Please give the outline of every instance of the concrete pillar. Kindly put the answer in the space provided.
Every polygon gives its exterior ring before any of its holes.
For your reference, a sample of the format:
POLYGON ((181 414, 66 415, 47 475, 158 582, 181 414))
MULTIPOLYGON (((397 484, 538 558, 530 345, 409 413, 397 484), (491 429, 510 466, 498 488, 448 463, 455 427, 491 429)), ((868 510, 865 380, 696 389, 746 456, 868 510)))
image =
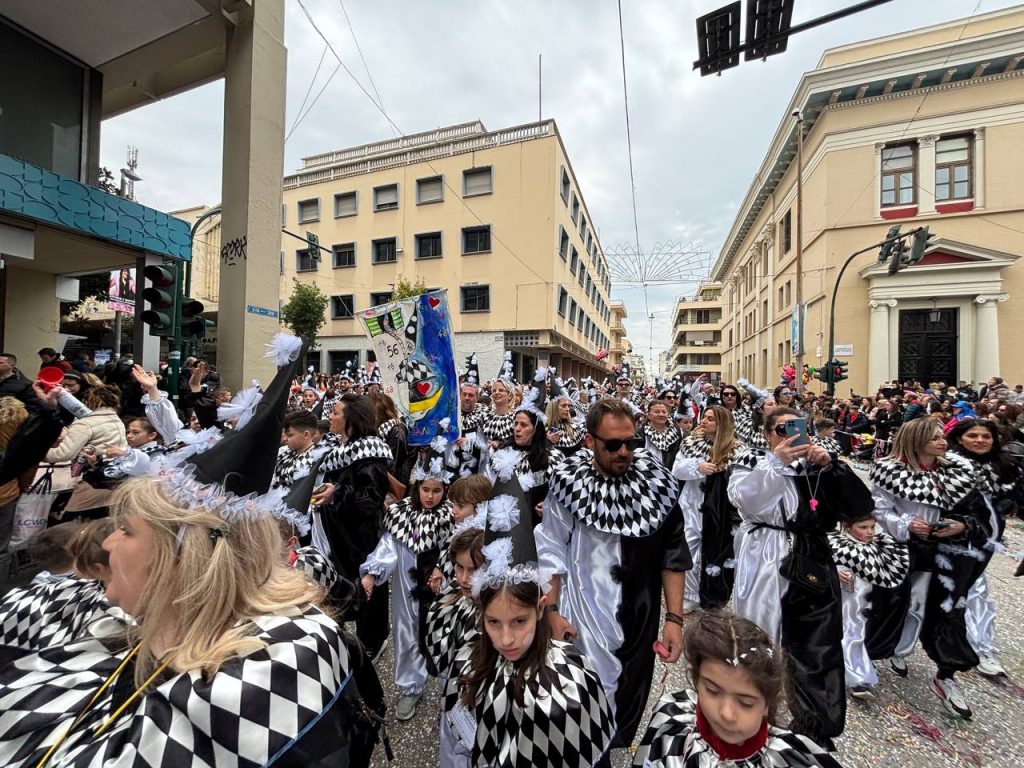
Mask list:
POLYGON ((975 356, 974 381, 983 382, 991 377, 1000 375, 1000 369, 998 313, 997 304, 1008 301, 1008 294, 979 295, 973 300, 977 303, 974 346, 975 356))
POLYGON ((7 287, 3 310, 5 314, 5 327, 4 350, 18 356, 18 366, 29 379, 34 379, 40 365, 40 360, 37 355, 39 348, 50 347, 60 349, 59 334, 59 302, 56 296, 56 275, 46 272, 23 268, 15 265, 13 259, 7 262, 7 287))
POLYGON ((868 302, 870 309, 870 318, 868 346, 869 353, 868 386, 870 391, 884 381, 888 381, 893 378, 890 371, 890 333, 889 316, 890 308, 897 307, 897 302, 894 298, 887 300, 873 300, 868 302))
POLYGON ((279 328, 277 318, 247 312, 248 305, 279 311, 279 258, 281 238, 281 204, 283 169, 286 67, 286 53, 283 43, 284 21, 284 0, 262 0, 239 11, 237 26, 228 33, 224 102, 224 131, 222 185, 222 221, 218 334, 218 366, 226 384, 236 391, 253 377, 268 385, 275 371, 273 361, 264 357, 265 345, 279 328))
POLYGON ((925 136, 918 139, 918 157, 917 174, 919 214, 933 213, 936 211, 935 204, 935 167, 936 159, 935 146, 936 136, 925 136))

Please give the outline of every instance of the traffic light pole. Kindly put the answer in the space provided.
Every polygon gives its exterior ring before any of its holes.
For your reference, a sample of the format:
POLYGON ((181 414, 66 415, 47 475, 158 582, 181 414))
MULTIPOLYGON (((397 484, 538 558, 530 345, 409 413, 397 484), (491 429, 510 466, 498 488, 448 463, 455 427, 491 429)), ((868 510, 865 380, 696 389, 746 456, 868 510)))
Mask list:
MULTIPOLYGON (((846 270, 856 257, 865 253, 879 249, 888 244, 903 240, 916 234, 921 228, 917 228, 904 233, 898 234, 853 253, 848 257, 840 269, 834 284, 830 308, 828 355, 828 364, 830 368, 835 356, 835 312, 839 286, 846 270)), ((835 393, 835 380, 834 372, 827 381, 827 391, 830 396, 835 393)), ((890 258, 900 258, 899 254, 893 254, 890 258)))
POLYGON ((168 356, 168 380, 169 390, 168 395, 176 408, 179 402, 179 379, 181 364, 182 330, 181 323, 181 312, 183 292, 183 271, 181 262, 175 262, 175 274, 174 305, 172 317, 174 332, 168 356))

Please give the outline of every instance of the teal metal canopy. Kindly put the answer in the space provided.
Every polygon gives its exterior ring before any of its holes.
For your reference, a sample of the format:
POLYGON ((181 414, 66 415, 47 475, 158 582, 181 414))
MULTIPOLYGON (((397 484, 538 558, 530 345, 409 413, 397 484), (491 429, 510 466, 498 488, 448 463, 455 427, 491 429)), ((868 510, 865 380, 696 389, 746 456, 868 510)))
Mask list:
POLYGON ((119 197, 0 153, 0 211, 5 212, 87 236, 130 247, 145 252, 186 262, 191 260, 191 231, 188 223, 162 212, 119 197))

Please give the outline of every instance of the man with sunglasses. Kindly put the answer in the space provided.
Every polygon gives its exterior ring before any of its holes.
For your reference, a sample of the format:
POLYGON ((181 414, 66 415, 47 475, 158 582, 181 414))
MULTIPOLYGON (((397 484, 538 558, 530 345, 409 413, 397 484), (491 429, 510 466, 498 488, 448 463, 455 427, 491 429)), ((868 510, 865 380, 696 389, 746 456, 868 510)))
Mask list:
POLYGON ((650 690, 654 668, 653 644, 658 641, 657 651, 666 661, 675 662, 681 653, 684 576, 692 565, 684 539, 682 515, 677 505, 678 485, 667 469, 643 447, 644 438, 636 434, 631 405, 615 398, 606 398, 593 405, 587 415, 585 448, 554 468, 542 521, 535 531, 540 567, 554 576, 545 612, 555 640, 571 639, 589 659, 600 678, 615 712, 618 729, 615 747, 630 745, 641 719, 650 690), (659 641, 661 591, 665 593, 667 616, 659 641))

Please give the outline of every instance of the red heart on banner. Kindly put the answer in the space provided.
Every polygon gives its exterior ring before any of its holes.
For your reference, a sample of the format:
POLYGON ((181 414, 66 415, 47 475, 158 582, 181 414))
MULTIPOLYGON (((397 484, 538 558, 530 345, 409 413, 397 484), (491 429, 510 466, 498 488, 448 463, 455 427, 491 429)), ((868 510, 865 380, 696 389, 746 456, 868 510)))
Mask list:
POLYGON ((421 381, 416 384, 416 388, 417 392, 421 395, 426 395, 430 388, 430 383, 427 381, 421 381))
POLYGON ((439 298, 434 297, 428 297, 428 303, 431 308, 436 308, 441 303, 439 298))

